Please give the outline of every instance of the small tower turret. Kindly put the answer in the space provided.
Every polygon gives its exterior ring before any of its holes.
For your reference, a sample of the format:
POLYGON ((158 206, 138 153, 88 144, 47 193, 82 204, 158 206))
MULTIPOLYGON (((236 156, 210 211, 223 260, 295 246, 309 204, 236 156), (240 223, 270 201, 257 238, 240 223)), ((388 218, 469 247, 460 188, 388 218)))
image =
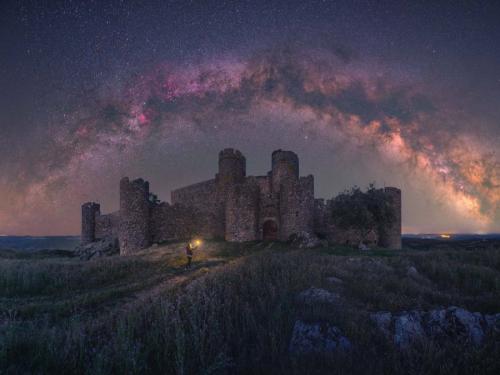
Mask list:
POLYGON ((81 243, 84 244, 90 243, 95 241, 96 217, 100 215, 100 205, 96 203, 92 202, 88 202, 83 204, 81 208, 82 210, 81 235, 81 243))

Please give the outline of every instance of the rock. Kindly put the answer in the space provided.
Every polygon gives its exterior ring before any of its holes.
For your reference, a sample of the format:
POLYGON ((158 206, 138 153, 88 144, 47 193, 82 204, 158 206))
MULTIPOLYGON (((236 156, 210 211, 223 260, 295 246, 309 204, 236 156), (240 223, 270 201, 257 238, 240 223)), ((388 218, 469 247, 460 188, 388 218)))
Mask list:
POLYGON ((432 310, 427 313, 427 331, 429 335, 434 338, 444 337, 449 329, 449 325, 446 313, 446 309, 435 309, 437 310, 432 310))
POLYGON ((370 248, 362 242, 360 242, 358 246, 358 249, 362 251, 366 251, 370 250, 370 248))
POLYGON ((391 326, 392 319, 392 315, 390 312, 386 312, 380 311, 382 312, 373 313, 370 315, 370 319, 374 322, 379 330, 383 332, 386 337, 389 337, 391 334, 390 330, 391 326))
POLYGON ((340 296, 336 293, 320 288, 312 287, 300 293, 297 297, 298 302, 309 305, 316 304, 338 304, 340 300, 340 296))
POLYGON ((312 248, 321 246, 322 242, 313 234, 308 232, 298 232, 300 233, 293 234, 288 238, 288 243, 292 246, 300 248, 312 248))
POLYGON ((119 253, 119 246, 118 239, 114 238, 106 238, 101 240, 93 242, 83 245, 78 245, 75 249, 75 254, 83 260, 89 260, 96 257, 107 256, 115 255, 119 253))
POLYGON ((342 285, 344 283, 343 280, 334 276, 332 276, 327 278, 326 277, 327 282, 328 282, 332 284, 342 285))
POLYGON ((486 335, 489 330, 495 333, 500 333, 500 314, 488 315, 484 315, 478 312, 471 312, 462 308, 452 306, 447 308, 431 310, 427 312, 419 311, 404 312, 397 314, 393 314, 386 312, 377 312, 370 315, 370 317, 385 336, 392 337, 394 344, 402 348, 406 348, 414 342, 424 338, 435 340, 448 340, 452 339, 469 342, 475 346, 481 346, 486 335))
POLYGON ((500 313, 496 314, 490 315, 486 315, 484 316, 486 324, 488 328, 489 329, 497 333, 500 333, 500 313))
POLYGON ((479 346, 482 342, 484 338, 485 334, 482 327, 482 324, 484 321, 483 315, 477 312, 473 313, 461 308, 455 307, 451 307, 447 310, 451 317, 450 321, 451 320, 454 324, 456 333, 461 334, 469 338, 474 345, 479 346))
POLYGON ((414 266, 410 266, 407 271, 407 276, 410 277, 415 278, 419 276, 419 272, 417 270, 414 266))
POLYGON ((422 324, 422 320, 420 314, 415 311, 410 312, 403 312, 400 316, 395 317, 394 324, 394 344, 402 348, 405 348, 415 341, 420 339, 424 337, 425 333, 422 324))
POLYGON ((346 351, 351 349, 352 345, 349 339, 343 335, 339 328, 328 323, 321 323, 319 322, 309 323, 299 320, 297 320, 294 325, 292 337, 289 348, 289 351, 294 354, 326 354, 341 351, 346 351))

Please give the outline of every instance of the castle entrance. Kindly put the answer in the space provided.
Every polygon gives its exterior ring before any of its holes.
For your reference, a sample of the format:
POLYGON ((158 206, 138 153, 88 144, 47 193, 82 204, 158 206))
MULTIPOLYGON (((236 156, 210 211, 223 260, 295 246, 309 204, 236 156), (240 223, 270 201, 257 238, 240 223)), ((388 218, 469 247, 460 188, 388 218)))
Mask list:
POLYGON ((268 220, 264 222, 263 227, 263 240, 269 241, 278 240, 278 227, 275 221, 273 220, 268 220))

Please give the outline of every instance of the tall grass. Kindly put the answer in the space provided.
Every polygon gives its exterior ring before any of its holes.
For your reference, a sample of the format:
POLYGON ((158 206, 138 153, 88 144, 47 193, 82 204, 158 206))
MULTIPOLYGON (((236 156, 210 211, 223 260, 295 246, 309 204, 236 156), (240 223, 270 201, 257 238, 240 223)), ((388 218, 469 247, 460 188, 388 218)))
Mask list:
MULTIPOLYGON (((422 343, 405 352, 398 351, 376 331, 368 318, 369 312, 384 309, 396 311, 413 308, 430 308, 444 304, 471 305, 485 310, 500 308, 500 287, 497 282, 499 250, 484 255, 488 261, 466 253, 398 253, 392 256, 375 252, 368 256, 347 250, 318 250, 291 251, 281 248, 264 250, 255 243, 250 246, 262 250, 254 254, 240 249, 246 257, 233 260, 215 272, 208 272, 138 304, 131 304, 90 319, 77 314, 55 323, 49 319, 29 321, 8 317, 0 327, 0 373, 137 374, 247 374, 361 373, 384 374, 398 373, 421 374, 434 373, 438 374, 499 373, 500 367, 498 338, 491 337, 484 348, 476 349, 457 343, 441 345, 431 342, 422 343), (327 321, 338 326, 354 343, 353 352, 322 357, 294 358, 287 352, 295 319, 327 321), (312 286, 334 290, 342 295, 344 302, 336 307, 318 306, 305 307, 297 303, 296 294, 312 286), (328 281, 329 276, 341 278, 345 283, 336 286, 328 281), (418 276, 409 276, 406 270, 411 266, 417 267, 418 276)), ((140 275, 143 271, 140 259, 124 258, 99 264, 82 266, 71 263, 57 263, 65 272, 49 263, 43 265, 39 274, 48 274, 51 286, 62 285, 59 280, 66 280, 68 291, 95 273, 96 280, 88 281, 93 286, 110 281, 101 267, 113 274, 113 279, 130 277, 130 272, 140 275), (79 267, 87 267, 77 277, 79 267)), ((33 293, 29 285, 38 285, 41 279, 34 279, 18 290, 33 293)), ((15 271, 10 272, 9 283, 16 283, 15 271)), ((16 270, 26 274, 26 263, 16 270)))

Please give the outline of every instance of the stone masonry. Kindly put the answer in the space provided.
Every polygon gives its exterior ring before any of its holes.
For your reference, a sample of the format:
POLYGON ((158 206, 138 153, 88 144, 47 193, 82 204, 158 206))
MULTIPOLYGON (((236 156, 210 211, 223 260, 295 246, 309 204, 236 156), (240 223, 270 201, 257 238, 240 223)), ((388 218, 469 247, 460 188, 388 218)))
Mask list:
POLYGON ((393 187, 383 189, 394 210, 395 222, 379 224, 379 230, 363 237, 354 230, 342 230, 332 225, 330 202, 314 198, 314 179, 312 175, 300 177, 298 156, 292 151, 277 150, 272 153, 271 170, 264 176, 246 176, 246 160, 240 151, 228 148, 221 151, 218 158, 218 171, 213 179, 171 191, 171 203, 157 201, 149 190, 149 183, 142 179, 130 180, 125 176, 120 182, 120 211, 105 215, 100 214, 100 205, 91 201, 82 205, 82 243, 88 243, 105 238, 118 238, 120 246, 120 254, 125 255, 144 249, 152 244, 170 240, 188 239, 197 236, 205 238, 216 238, 239 242, 257 240, 271 240, 288 241, 293 234, 309 233, 333 242, 356 245, 361 241, 393 249, 401 248, 401 190, 393 187))

